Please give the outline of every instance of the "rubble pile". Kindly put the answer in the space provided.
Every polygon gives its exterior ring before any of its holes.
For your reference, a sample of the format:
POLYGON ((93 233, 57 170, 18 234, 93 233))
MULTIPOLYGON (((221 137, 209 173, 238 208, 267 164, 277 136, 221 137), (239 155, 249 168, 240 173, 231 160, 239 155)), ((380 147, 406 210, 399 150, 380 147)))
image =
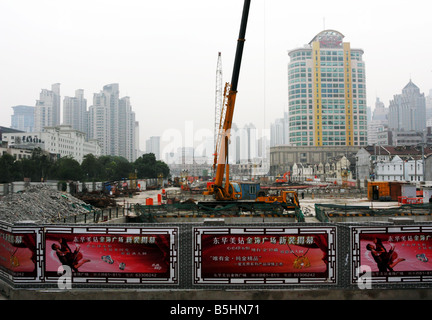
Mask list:
POLYGON ((20 221, 36 221, 42 223, 62 222, 66 218, 87 213, 94 208, 90 205, 66 193, 58 191, 43 185, 29 187, 23 192, 10 194, 0 198, 0 221, 4 221, 12 223, 20 221))
POLYGON ((75 196, 79 199, 95 207, 100 208, 106 208, 112 206, 117 206, 116 202, 113 198, 103 194, 104 193, 98 192, 94 192, 90 193, 79 193, 75 196))

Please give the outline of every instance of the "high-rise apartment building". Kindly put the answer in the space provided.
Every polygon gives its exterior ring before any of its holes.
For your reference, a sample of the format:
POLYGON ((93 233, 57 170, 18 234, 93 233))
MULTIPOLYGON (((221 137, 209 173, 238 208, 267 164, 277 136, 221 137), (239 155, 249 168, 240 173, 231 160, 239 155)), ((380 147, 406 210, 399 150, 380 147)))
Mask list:
POLYGON ((136 140, 135 136, 136 132, 135 112, 133 112, 129 97, 124 97, 119 100, 118 121, 118 140, 119 138, 118 147, 118 154, 121 155, 130 161, 134 161, 137 157, 137 153, 135 144, 136 140))
POLYGON ((140 149, 140 141, 139 136, 140 134, 139 121, 135 121, 134 127, 135 135, 135 141, 134 145, 135 149, 136 158, 138 158, 142 156, 142 152, 140 149))
POLYGON ((84 97, 84 89, 79 89, 75 91, 75 97, 65 97, 63 101, 63 125, 70 125, 74 129, 88 134, 87 125, 87 101, 84 97))
POLYGON ((34 125, 35 123, 34 131, 42 131, 44 127, 60 125, 60 83, 52 84, 52 90, 42 89, 39 100, 36 101, 35 112, 34 125))
POLYGON ((249 124, 245 124, 243 128, 241 128, 238 132, 240 139, 240 163, 249 163, 258 156, 258 133, 256 128, 254 124, 250 123, 249 124))
MULTIPOLYGON (((432 121, 432 90, 429 90, 429 94, 430 95, 426 96, 426 121, 428 122, 432 121)), ((426 125, 429 126, 431 125, 426 125)))
POLYGON ((288 52, 290 59, 288 66, 289 129, 290 139, 290 144, 297 146, 356 146, 367 145, 367 117, 366 94, 365 64, 362 58, 364 52, 360 49, 352 49, 349 42, 343 42, 344 36, 340 32, 333 30, 324 30, 318 34, 305 46, 288 52))
POLYGON ((158 136, 153 136, 146 140, 146 153, 153 153, 155 156, 156 160, 161 160, 160 155, 160 137, 158 136))
POLYGON ((385 107, 384 103, 377 97, 374 110, 371 119, 368 123, 368 144, 371 145, 378 144, 379 142, 378 136, 383 134, 388 128, 388 115, 389 109, 385 107))
POLYGON ((93 95, 93 105, 89 107, 88 118, 89 138, 94 139, 98 139, 101 143, 103 155, 121 156, 125 158, 129 161, 135 161, 137 157, 136 132, 138 132, 137 123, 135 120, 135 114, 132 110, 129 97, 119 98, 119 84, 110 84, 103 87, 102 91, 93 95))
POLYGON ((14 113, 11 117, 11 128, 22 131, 27 132, 32 132, 34 128, 34 118, 35 108, 36 107, 32 106, 18 105, 20 106, 16 106, 12 107, 14 113))
POLYGON ((100 142, 101 146, 101 154, 106 155, 110 154, 110 142, 109 144, 110 137, 109 114, 108 110, 105 106, 97 104, 99 96, 98 94, 94 94, 93 100, 94 104, 89 107, 88 116, 88 126, 89 138, 96 139, 100 142))
POLYGON ((283 145, 289 145, 289 117, 288 112, 284 112, 284 118, 280 118, 275 120, 271 125, 270 130, 270 145, 271 147, 283 145))
POLYGON ((382 121, 386 123, 388 123, 388 117, 389 109, 385 107, 385 104, 378 98, 377 97, 374 110, 372 116, 371 120, 374 121, 382 121))

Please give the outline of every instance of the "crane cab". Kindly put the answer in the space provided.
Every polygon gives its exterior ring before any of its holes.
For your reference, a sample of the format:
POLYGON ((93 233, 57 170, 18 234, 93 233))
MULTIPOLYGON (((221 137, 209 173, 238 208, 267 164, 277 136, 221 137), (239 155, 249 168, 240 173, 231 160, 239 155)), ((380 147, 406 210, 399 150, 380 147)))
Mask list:
POLYGON ((208 195, 214 194, 216 200, 256 200, 260 190, 260 183, 249 183, 230 181, 228 188, 228 193, 223 193, 222 188, 218 187, 213 183, 207 183, 207 191, 203 194, 208 195))

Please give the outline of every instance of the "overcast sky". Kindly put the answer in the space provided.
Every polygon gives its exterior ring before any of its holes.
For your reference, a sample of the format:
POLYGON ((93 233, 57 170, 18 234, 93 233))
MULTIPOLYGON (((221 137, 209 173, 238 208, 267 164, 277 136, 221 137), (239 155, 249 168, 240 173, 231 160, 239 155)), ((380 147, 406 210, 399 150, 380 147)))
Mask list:
MULTIPOLYGON (((0 82, 0 126, 11 126, 12 105, 34 105, 42 89, 51 89, 52 83, 61 83, 61 96, 74 96, 75 89, 83 89, 89 107, 92 103, 93 94, 100 91, 105 84, 119 83, 121 97, 129 96, 141 130, 141 147, 148 136, 161 135, 168 129, 183 131, 192 122, 194 130, 207 129, 212 132, 214 121, 216 68, 218 51, 222 53, 223 81, 230 82, 243 5, 243 0, 73 0, 0 0, 0 51, 1 59, 0 82)), ((234 121, 240 126, 252 122, 260 129, 268 129, 274 120, 282 117, 287 108, 287 75, 288 51, 303 46, 324 29, 334 29, 345 35, 344 42, 351 42, 351 47, 363 49, 366 72, 368 106, 373 107, 377 96, 388 106, 390 101, 411 79, 426 96, 432 88, 432 9, 430 0, 365 0, 361 1, 329 0, 290 1, 286 0, 252 0, 240 75, 234 121)))

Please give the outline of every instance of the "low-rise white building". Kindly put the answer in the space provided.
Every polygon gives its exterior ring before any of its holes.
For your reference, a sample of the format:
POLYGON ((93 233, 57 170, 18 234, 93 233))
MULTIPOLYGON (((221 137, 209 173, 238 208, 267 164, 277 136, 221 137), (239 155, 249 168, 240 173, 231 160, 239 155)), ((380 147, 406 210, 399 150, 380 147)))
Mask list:
POLYGON ((9 148, 6 143, 3 144, 1 144, 0 149, 0 156, 2 156, 6 154, 9 154, 12 155, 16 160, 27 159, 25 158, 30 159, 32 155, 32 150, 17 148, 9 148))
POLYGON ((432 147, 427 146, 422 149, 421 146, 401 146, 397 147, 391 146, 368 146, 360 149, 356 155, 356 167, 358 179, 367 179, 389 181, 428 181, 429 177, 427 173, 431 171, 430 163, 425 160, 425 175, 423 178, 423 167, 422 156, 426 159, 432 154, 432 147))
POLYGON ((17 133, 3 134, 3 140, 8 143, 9 147, 16 148, 24 147, 30 144, 38 146, 42 149, 52 154, 56 154, 60 157, 69 156, 81 163, 86 154, 92 154, 97 157, 101 155, 101 147, 98 141, 93 139, 93 140, 86 141, 86 137, 85 133, 74 129, 69 125, 59 125, 61 126, 45 127, 42 132, 24 133, 17 133))
POLYGON ((376 164, 376 180, 381 181, 402 181, 415 182, 423 180, 423 161, 421 160, 413 159, 405 161, 398 156, 394 156, 391 161, 381 161, 376 164))
POLYGON ((326 162, 313 165, 311 164, 294 163, 292 170, 291 177, 294 181, 299 181, 318 178, 322 179, 322 181, 326 181, 328 179, 352 179, 353 177, 351 169, 351 163, 347 157, 343 156, 338 156, 330 159, 326 162))

